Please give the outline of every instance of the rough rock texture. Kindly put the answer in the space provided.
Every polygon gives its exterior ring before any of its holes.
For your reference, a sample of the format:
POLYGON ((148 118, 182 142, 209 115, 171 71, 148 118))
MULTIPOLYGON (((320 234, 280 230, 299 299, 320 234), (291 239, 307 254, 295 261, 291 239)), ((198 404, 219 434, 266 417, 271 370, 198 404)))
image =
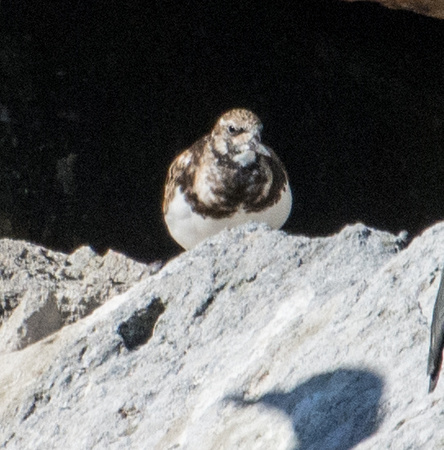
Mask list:
POLYGON ((111 250, 103 257, 95 253, 88 247, 82 247, 70 255, 55 252, 21 241, 2 239, 0 243, 0 326, 0 352, 20 349, 49 335, 67 324, 74 322, 87 315, 110 298, 125 291, 136 282, 145 278, 159 269, 160 265, 156 262, 149 266, 134 261, 111 250))
POLYGON ((406 248, 402 238, 359 225, 347 227, 334 237, 314 239, 290 235, 251 224, 222 233, 168 263, 161 271, 147 278, 122 295, 115 296, 88 316, 23 349, 0 355, 0 448, 15 449, 81 448, 184 449, 344 449, 357 448, 436 449, 444 447, 442 384, 429 396, 426 369, 430 321, 444 255, 444 222, 424 232, 406 248))
MULTIPOLYGON (((444 18, 444 0, 370 0, 374 2, 378 2, 386 7, 394 9, 402 9, 411 11, 416 13, 434 17, 441 19, 444 18)), ((369 1, 369 0, 348 0, 344 0, 349 2, 358 1, 369 1)))

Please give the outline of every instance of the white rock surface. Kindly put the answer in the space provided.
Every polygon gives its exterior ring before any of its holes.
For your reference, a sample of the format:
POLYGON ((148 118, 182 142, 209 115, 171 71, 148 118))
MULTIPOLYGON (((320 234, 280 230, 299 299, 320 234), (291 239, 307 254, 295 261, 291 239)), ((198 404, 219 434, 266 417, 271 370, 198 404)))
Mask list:
POLYGON ((136 282, 142 280, 161 268, 157 262, 148 266, 134 261, 114 251, 109 251, 102 257, 88 247, 81 247, 71 255, 56 252, 22 241, 4 239, 0 241, 0 352, 22 349, 58 330, 66 324, 72 323, 87 315, 110 298, 129 289, 136 282))
POLYGON ((177 258, 127 292, 110 299, 90 315, 21 350, 0 355, 0 448, 15 449, 301 449, 443 449, 444 382, 429 396, 426 372, 430 321, 444 255, 444 223, 431 227, 402 251, 403 242, 393 235, 358 225, 348 227, 333 237, 314 239, 292 236, 251 224, 222 233, 177 258))

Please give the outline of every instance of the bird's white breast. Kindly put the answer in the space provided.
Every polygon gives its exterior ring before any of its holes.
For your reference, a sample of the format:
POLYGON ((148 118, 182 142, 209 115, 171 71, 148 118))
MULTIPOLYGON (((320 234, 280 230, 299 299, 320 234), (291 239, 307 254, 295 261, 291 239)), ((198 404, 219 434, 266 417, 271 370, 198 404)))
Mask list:
POLYGON ((165 221, 171 235, 180 245, 186 249, 190 249, 203 240, 213 235, 226 228, 231 228, 249 221, 263 222, 275 229, 279 229, 285 222, 290 214, 292 203, 292 196, 289 184, 287 183, 277 203, 263 210, 255 212, 247 212, 241 207, 230 217, 222 218, 218 219, 209 217, 205 217, 193 211, 190 204, 187 200, 179 187, 176 188, 173 198, 168 207, 165 217, 165 221))

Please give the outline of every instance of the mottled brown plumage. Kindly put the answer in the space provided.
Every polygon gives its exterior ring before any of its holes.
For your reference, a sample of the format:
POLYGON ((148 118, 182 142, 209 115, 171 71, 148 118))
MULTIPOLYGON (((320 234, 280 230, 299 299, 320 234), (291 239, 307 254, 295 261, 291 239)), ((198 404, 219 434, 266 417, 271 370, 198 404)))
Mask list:
MULTIPOLYGON (((163 206, 166 221, 171 233, 171 225, 178 227, 178 216, 170 211, 171 204, 180 197, 190 206, 191 212, 203 218, 222 219, 233 217, 240 212, 245 215, 247 222, 249 213, 254 220, 261 219, 258 214, 280 203, 283 195, 290 196, 283 204, 288 209, 285 220, 291 207, 291 196, 287 175, 282 163, 273 151, 260 143, 262 125, 258 117, 250 111, 242 109, 234 109, 222 115, 216 123, 211 133, 205 136, 179 155, 170 166, 166 182, 163 206)), ((271 226, 280 227, 281 223, 276 223, 272 220, 271 226)), ((223 222, 225 227, 230 222, 223 222)), ((201 227, 196 227, 197 234, 201 227)))

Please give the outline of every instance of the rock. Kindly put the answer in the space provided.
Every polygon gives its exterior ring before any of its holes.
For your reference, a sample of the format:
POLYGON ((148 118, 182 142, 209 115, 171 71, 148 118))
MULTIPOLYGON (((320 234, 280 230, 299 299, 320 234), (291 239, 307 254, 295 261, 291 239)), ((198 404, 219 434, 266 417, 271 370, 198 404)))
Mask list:
POLYGON ((358 1, 370 1, 377 2, 381 4, 386 7, 393 9, 402 9, 414 12, 420 14, 442 19, 444 18, 444 3, 440 0, 344 0, 349 2, 358 1))
MULTIPOLYGON (((427 359, 431 319, 444 253, 444 222, 418 236, 406 249, 404 238, 356 224, 331 237, 311 239, 251 224, 223 232, 173 260, 123 294, 112 296, 91 314, 18 351, 0 354, 0 448, 15 449, 77 448, 188 449, 309 449, 442 448, 444 442, 442 384, 428 396, 427 359)), ((12 261, 3 271, 13 276, 22 269, 12 261)), ((99 268, 92 264, 84 276, 92 277, 99 268)), ((34 271, 26 281, 34 282, 42 274, 34 271)), ((13 311, 3 326, 13 322, 13 311)), ((39 317, 45 315, 36 301, 39 317)), ((26 301, 22 296, 16 310, 26 301)), ((48 260, 46 271, 55 263, 48 260)))
POLYGON ((134 261, 110 250, 103 258, 88 247, 82 247, 70 255, 55 252, 21 241, 2 239, 0 243, 0 324, 0 352, 20 349, 39 340, 60 329, 63 325, 72 323, 89 314, 108 299, 127 290, 132 284, 147 277, 160 268, 159 262, 148 266, 134 261))

